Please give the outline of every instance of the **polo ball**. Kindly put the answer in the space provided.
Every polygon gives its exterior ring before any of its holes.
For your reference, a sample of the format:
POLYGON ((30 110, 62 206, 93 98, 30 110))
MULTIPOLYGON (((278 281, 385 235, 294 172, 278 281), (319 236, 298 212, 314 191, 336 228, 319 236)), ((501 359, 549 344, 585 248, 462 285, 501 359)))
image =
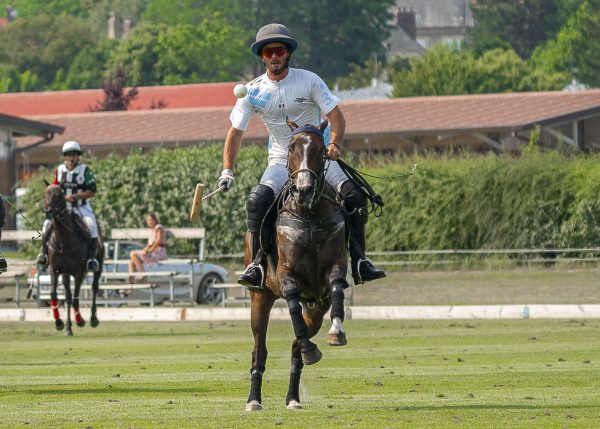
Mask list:
POLYGON ((243 84, 238 84, 234 87, 233 91, 234 95, 239 98, 242 98, 246 96, 248 91, 247 87, 243 84))

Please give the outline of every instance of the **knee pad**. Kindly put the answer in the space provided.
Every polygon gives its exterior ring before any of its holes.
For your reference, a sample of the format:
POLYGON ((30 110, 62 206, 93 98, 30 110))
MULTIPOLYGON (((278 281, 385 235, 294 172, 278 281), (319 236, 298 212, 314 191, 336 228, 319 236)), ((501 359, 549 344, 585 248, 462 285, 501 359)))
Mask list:
POLYGON ((343 199, 343 203, 344 207, 351 215, 352 220, 360 224, 366 224, 368 219, 367 205, 368 201, 367 196, 364 191, 359 188, 353 181, 349 180, 342 184, 340 193, 343 199))
POLYGON ((260 184, 252 188, 248 198, 246 206, 247 214, 247 227, 250 232, 259 232, 264 219, 266 226, 270 226, 274 220, 274 216, 268 212, 275 198, 275 193, 271 187, 260 184))

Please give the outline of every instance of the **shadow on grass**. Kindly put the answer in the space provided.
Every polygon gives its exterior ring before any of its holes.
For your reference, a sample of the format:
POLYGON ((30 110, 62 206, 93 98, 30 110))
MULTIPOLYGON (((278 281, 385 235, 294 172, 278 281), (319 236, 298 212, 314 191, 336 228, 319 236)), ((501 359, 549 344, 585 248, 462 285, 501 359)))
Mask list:
POLYGON ((441 405, 437 406, 433 405, 413 406, 408 406, 400 407, 399 410, 404 411, 430 411, 453 410, 492 410, 496 409, 501 410, 532 410, 553 409, 580 409, 597 408, 597 405, 590 404, 588 405, 563 405, 559 404, 553 405, 547 405, 533 404, 529 405, 517 404, 476 404, 470 405, 467 404, 463 405, 441 405))
POLYGON ((208 388, 200 386, 173 388, 158 388, 154 386, 134 388, 135 387, 110 387, 106 386, 105 387, 78 389, 27 389, 26 392, 39 395, 67 395, 96 394, 100 395, 105 394, 117 395, 124 394, 140 394, 153 393, 157 394, 172 393, 207 393, 216 394, 221 391, 228 391, 225 387, 221 388, 208 388))

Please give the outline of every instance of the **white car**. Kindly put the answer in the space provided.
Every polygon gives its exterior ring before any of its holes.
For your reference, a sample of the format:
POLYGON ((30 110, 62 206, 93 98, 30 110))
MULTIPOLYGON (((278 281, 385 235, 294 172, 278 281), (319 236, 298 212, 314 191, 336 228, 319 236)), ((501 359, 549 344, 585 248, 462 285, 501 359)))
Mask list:
MULTIPOLYGON (((223 289, 214 289, 214 284, 228 282, 228 272, 225 268, 215 264, 195 260, 189 259, 167 259, 147 269, 147 273, 158 272, 168 272, 177 273, 173 276, 150 277, 149 282, 156 285, 152 288, 133 289, 127 292, 126 299, 131 300, 149 301, 152 295, 155 303, 167 302, 172 298, 178 301, 185 300, 200 304, 208 304, 215 305, 221 303, 223 299, 223 289), (173 290, 171 293, 171 282, 173 282, 173 290)), ((143 250, 144 244, 134 241, 128 241, 118 240, 118 249, 115 241, 106 241, 103 273, 120 273, 124 274, 119 280, 123 283, 123 290, 127 289, 128 285, 125 280, 128 267, 124 261, 132 250, 143 250)), ((37 273, 33 271, 28 281, 33 292, 32 296, 40 303, 49 303, 51 283, 50 275, 46 272, 37 273)), ((101 278, 101 282, 115 284, 115 280, 109 280, 107 274, 105 278, 101 278)), ((59 281, 59 298, 64 298, 61 281, 59 281)), ((91 286, 92 279, 91 272, 84 283, 91 286)), ((103 292, 125 295, 115 290, 108 290, 103 292)), ((82 298, 89 294, 85 289, 82 293, 82 298)), ((72 279, 71 285, 75 284, 72 279)))

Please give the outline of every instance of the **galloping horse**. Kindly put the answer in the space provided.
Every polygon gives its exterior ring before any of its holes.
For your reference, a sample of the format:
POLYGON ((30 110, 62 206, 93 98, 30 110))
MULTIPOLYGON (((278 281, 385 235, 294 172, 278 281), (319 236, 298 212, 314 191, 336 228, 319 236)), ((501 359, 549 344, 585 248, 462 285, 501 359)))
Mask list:
MULTIPOLYGON (((266 289, 264 293, 251 292, 251 326, 254 337, 254 346, 252 355, 251 386, 246 411, 262 410, 261 387, 267 357, 266 336, 270 313, 276 298, 286 299, 296 339, 292 343, 290 377, 286 403, 288 409, 302 408, 299 395, 300 376, 304 365, 311 365, 320 361, 322 353, 310 339, 318 333, 322 325, 324 316, 331 306, 331 318, 341 323, 344 318, 344 288, 348 286, 346 282, 347 263, 345 222, 340 203, 335 191, 325 180, 326 166, 326 148, 323 141, 323 131, 329 123, 323 122, 318 128, 310 126, 299 127, 296 123, 286 120, 293 132, 289 146, 288 161, 289 180, 278 197, 278 216, 276 224, 276 242, 269 251, 269 259, 266 277, 266 289)), ((342 345, 346 342, 342 332, 330 337, 330 345, 342 345)), ((245 265, 251 261, 250 241, 247 235, 245 250, 245 265)))
MULTIPOLYGON (((73 307, 77 326, 81 327, 85 326, 85 321, 82 317, 79 310, 79 295, 81 285, 86 275, 86 263, 88 256, 88 248, 90 239, 87 231, 82 228, 74 218, 75 215, 68 211, 64 193, 59 185, 51 185, 46 190, 44 202, 46 210, 51 212, 53 216, 48 244, 48 258, 52 284, 51 295, 51 303, 56 329, 61 331, 66 326, 59 316, 57 291, 58 283, 58 277, 62 274, 67 312, 66 335, 72 336, 71 307, 73 307), (74 295, 71 294, 70 281, 70 276, 74 276, 75 282, 74 295)), ((92 286, 93 296, 90 321, 92 327, 98 326, 99 321, 96 315, 96 300, 99 288, 99 280, 102 272, 104 251, 102 246, 98 246, 97 257, 100 267, 98 271, 94 273, 92 286)))

